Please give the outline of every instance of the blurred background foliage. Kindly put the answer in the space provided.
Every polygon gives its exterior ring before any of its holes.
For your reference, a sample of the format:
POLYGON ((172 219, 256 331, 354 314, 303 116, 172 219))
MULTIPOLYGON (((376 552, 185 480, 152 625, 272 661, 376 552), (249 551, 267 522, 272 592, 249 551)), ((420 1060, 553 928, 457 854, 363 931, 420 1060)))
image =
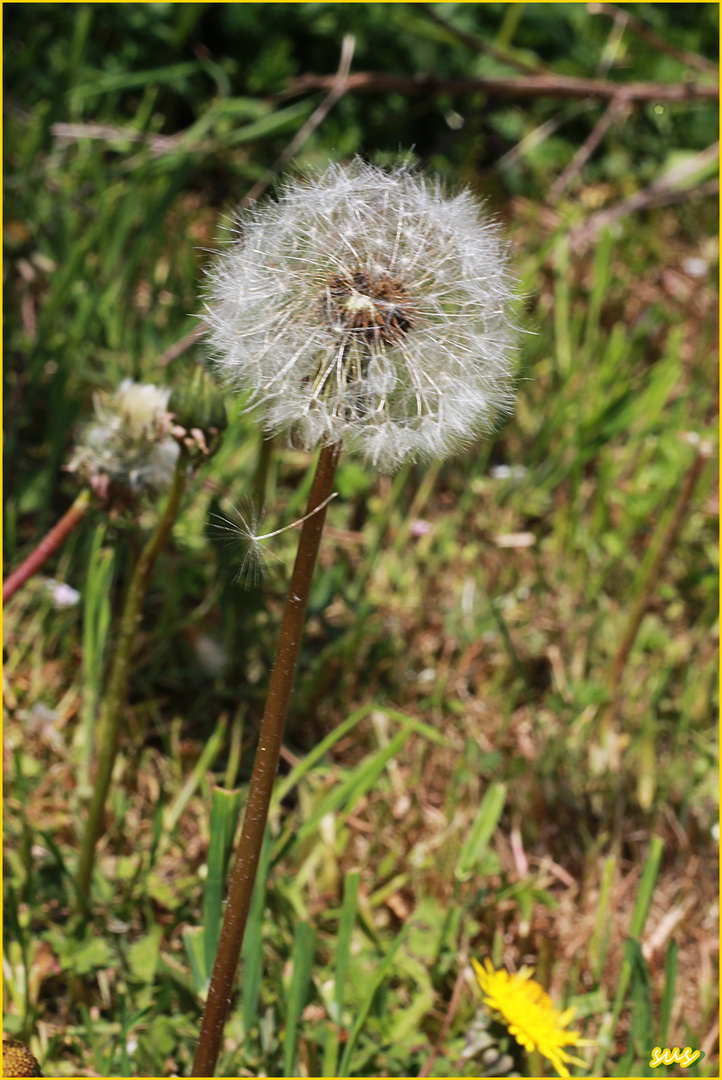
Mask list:
MULTIPOLYGON (((717 100, 692 96, 677 102, 649 98, 620 113, 561 192, 554 185, 599 123, 607 104, 587 98, 426 89, 421 92, 346 92, 308 137, 290 168, 304 170, 360 154, 383 165, 408 154, 454 187, 467 183, 508 226, 524 310, 517 409, 493 437, 442 466, 409 466, 390 479, 343 458, 316 580, 284 755, 284 790, 273 822, 269 889, 260 895, 222 1068, 225 1075, 473 1075, 512 1067, 490 1036, 468 977, 469 954, 515 968, 530 962, 559 1004, 576 1003, 579 1025, 600 1044, 589 1059, 593 1075, 646 1075, 652 1045, 695 1045, 707 1056, 684 1075, 716 1074, 716 812, 717 562, 715 445, 717 426, 717 100), (644 615, 618 679, 610 674, 638 604, 644 615), (588 229, 608 209, 608 228, 588 229)), ((204 355, 202 340, 171 354, 197 324, 204 267, 240 199, 263 178, 326 95, 301 79, 336 72, 344 33, 355 37, 352 70, 451 80, 540 76, 715 86, 717 4, 473 4, 159 4, 14 4, 4 7, 5 561, 12 569, 75 498, 77 484, 64 470, 79 423, 91 417, 93 393, 129 378, 181 386, 204 355), (700 60, 695 64, 635 31, 634 19, 700 60)), ((29 1040, 48 1075, 187 1074, 206 978, 194 934, 217 918, 204 895, 219 829, 211 789, 246 784, 295 539, 292 531, 273 542, 280 563, 262 590, 233 587, 235 552, 214 539, 213 516, 254 489, 262 449, 255 420, 233 398, 221 451, 197 474, 148 596, 127 709, 124 751, 100 859, 96 919, 79 931, 68 918, 95 713, 128 569, 155 514, 150 501, 118 519, 95 509, 46 570, 80 591, 79 606, 58 610, 42 577, 30 581, 5 610, 5 1030, 29 1040)), ((279 444, 272 451, 265 498, 269 530, 304 513, 310 458, 279 444)))

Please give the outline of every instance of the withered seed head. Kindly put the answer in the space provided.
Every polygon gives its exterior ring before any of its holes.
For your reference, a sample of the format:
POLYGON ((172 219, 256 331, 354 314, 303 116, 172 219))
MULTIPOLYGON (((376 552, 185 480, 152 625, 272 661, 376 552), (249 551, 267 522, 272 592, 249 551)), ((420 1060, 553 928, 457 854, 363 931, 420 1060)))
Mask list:
POLYGON ((43 1076, 38 1062, 25 1046, 16 1041, 3 1039, 2 1062, 4 1077, 39 1077, 43 1076))

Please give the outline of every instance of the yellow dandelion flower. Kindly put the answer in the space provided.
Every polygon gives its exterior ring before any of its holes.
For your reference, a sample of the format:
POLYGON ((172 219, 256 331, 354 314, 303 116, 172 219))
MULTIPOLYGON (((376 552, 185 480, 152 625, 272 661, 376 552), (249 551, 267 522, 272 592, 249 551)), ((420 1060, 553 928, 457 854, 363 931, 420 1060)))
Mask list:
POLYGON ((536 1050, 551 1063, 560 1077, 569 1077, 568 1063, 586 1068, 586 1062, 567 1053, 564 1047, 592 1045, 591 1041, 582 1039, 579 1032, 567 1030, 574 1015, 574 1007, 563 1011, 556 1009, 552 1000, 542 987, 532 979, 533 969, 524 966, 516 975, 496 970, 487 958, 484 966, 472 959, 477 979, 484 995, 484 1004, 503 1022, 517 1042, 528 1052, 536 1050))

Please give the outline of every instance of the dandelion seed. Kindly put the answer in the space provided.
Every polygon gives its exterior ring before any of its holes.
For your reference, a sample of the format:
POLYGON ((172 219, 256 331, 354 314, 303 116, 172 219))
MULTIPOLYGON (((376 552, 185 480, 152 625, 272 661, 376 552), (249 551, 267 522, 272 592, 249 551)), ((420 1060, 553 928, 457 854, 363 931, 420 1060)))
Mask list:
POLYGON ((235 568, 233 582, 249 589, 262 587, 268 575, 267 557, 279 558, 256 540, 261 514, 250 500, 238 506, 225 499, 222 505, 225 514, 211 514, 216 520, 209 523, 211 529, 225 533, 226 546, 229 550, 231 562, 235 568))
POLYGON ((260 407, 268 433, 285 432, 305 449, 344 441, 380 469, 392 470, 408 458, 445 456, 493 425, 498 414, 510 405, 516 333, 509 314, 514 285, 508 272, 508 251, 497 224, 483 214, 469 191, 446 197, 438 181, 432 184, 403 167, 387 172, 356 159, 349 167, 333 166, 309 181, 288 181, 275 201, 246 212, 239 221, 239 235, 219 257, 208 275, 206 314, 214 363, 223 377, 260 407))
POLYGON ((272 558, 280 564, 281 559, 269 548, 263 542, 301 525, 312 516, 325 508, 338 493, 334 492, 310 513, 287 525, 267 533, 260 533, 259 528, 263 515, 250 500, 242 508, 227 501, 222 504, 227 516, 212 514, 218 523, 211 523, 212 528, 224 531, 228 534, 227 540, 232 549, 232 558, 238 567, 233 580, 247 588, 259 588, 264 584, 268 576, 268 560, 272 558))

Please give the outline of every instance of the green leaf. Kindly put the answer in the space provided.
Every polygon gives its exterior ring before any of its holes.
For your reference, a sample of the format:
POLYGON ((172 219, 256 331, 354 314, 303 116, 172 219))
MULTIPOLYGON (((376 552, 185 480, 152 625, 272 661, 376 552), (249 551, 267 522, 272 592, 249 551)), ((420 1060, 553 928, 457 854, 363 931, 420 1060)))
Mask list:
POLYGON ((162 928, 158 925, 154 925, 146 935, 132 944, 128 951, 128 964, 133 975, 144 983, 151 984, 154 980, 158 964, 162 928))
POLYGON ((72 971, 77 975, 81 976, 110 965, 113 959, 111 950, 107 941, 96 936, 79 943, 68 939, 68 951, 62 963, 63 969, 72 971))
POLYGON ((205 960, 205 935, 203 927, 189 927, 183 930, 183 940, 191 969, 192 981, 195 994, 203 998, 207 993, 210 980, 210 971, 206 971, 205 960))

